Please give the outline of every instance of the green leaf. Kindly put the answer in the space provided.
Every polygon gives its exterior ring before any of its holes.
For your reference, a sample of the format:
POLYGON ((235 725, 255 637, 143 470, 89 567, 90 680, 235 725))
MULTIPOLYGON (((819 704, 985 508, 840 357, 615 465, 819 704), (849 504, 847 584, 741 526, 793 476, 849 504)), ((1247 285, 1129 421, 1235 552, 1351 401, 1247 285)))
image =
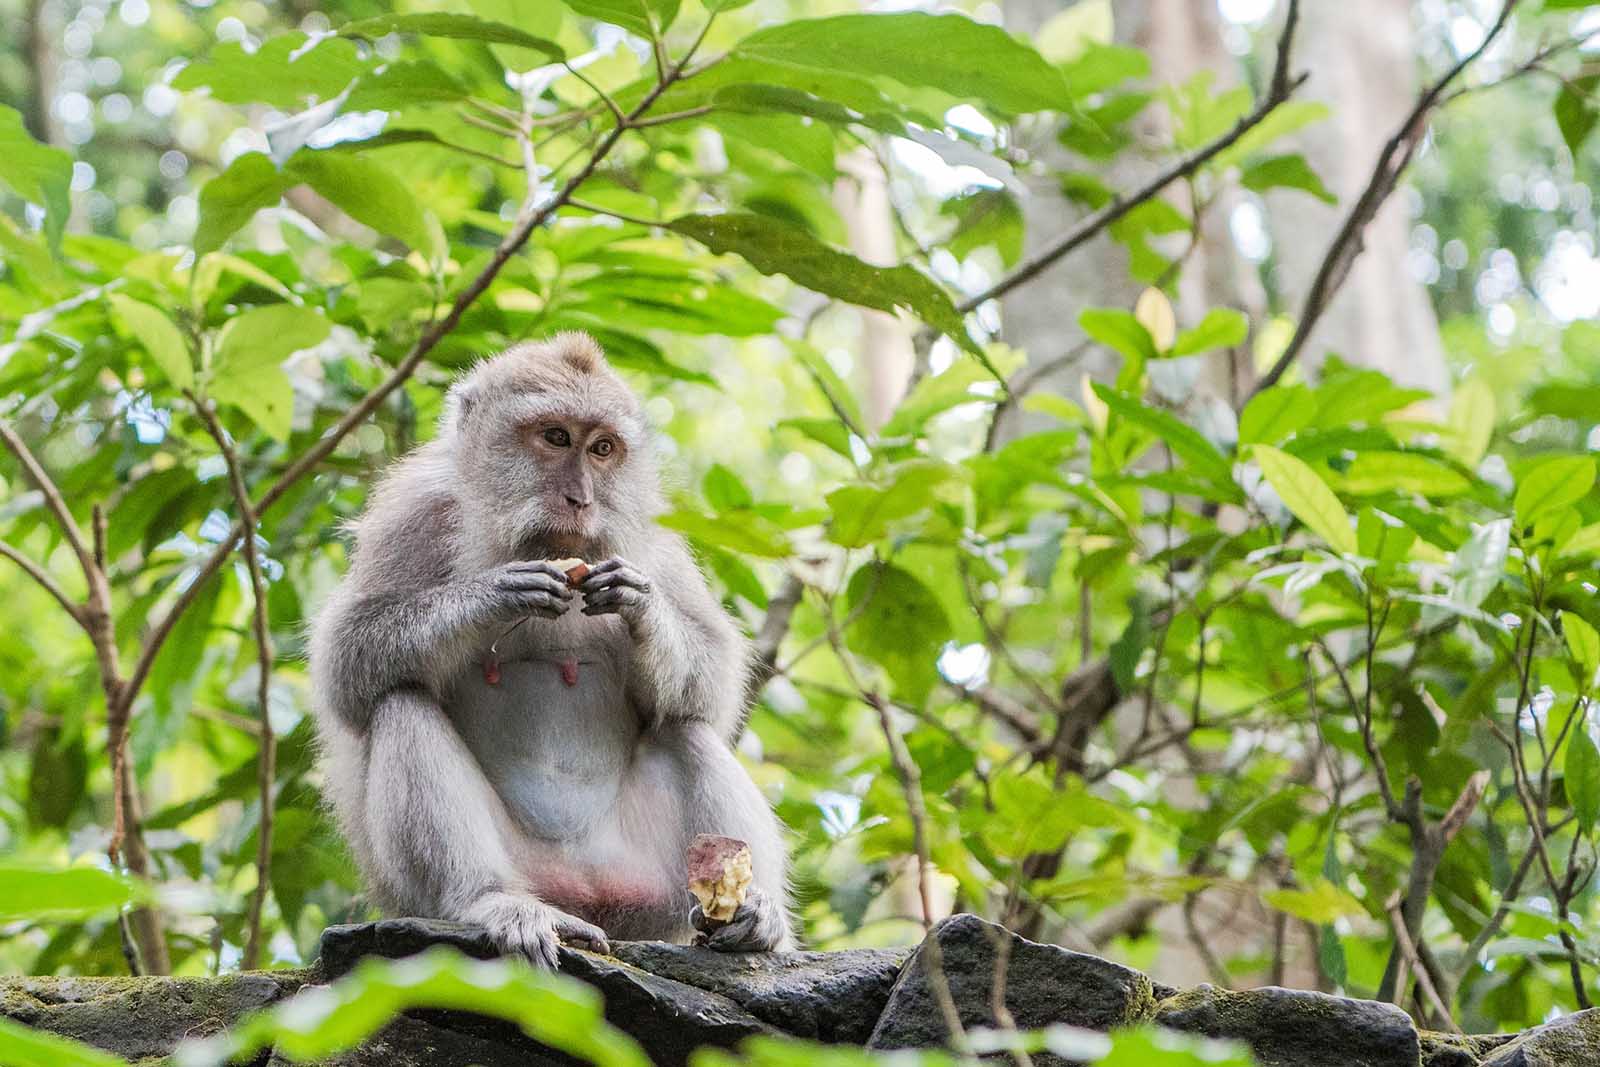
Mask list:
POLYGON ((1550 458, 1529 469, 1519 480, 1514 499, 1514 513, 1519 526, 1528 527, 1544 512, 1573 504, 1587 495, 1597 477, 1594 457, 1569 455, 1550 458))
POLYGON ((289 162, 284 171, 292 181, 305 183, 358 221, 382 233, 398 238, 413 249, 428 255, 434 247, 434 239, 421 207, 408 186, 390 170, 371 160, 348 152, 301 150, 289 162))
POLYGON ((1232 463, 1217 448, 1198 431, 1171 414, 1145 405, 1136 398, 1096 382, 1092 389, 1109 409, 1125 420, 1133 423, 1155 434, 1171 447, 1172 451, 1202 476, 1215 483, 1232 485, 1232 463))
POLYGON ((1258 444, 1252 448, 1252 456, 1261 468, 1264 477, 1277 493, 1291 513, 1336 551, 1354 555, 1358 550, 1357 539, 1346 512, 1334 493, 1316 472, 1302 460, 1270 446, 1258 444))
POLYGON ((935 503, 943 486, 958 476, 958 469, 933 461, 913 461, 896 468, 893 479, 887 486, 847 485, 833 491, 824 498, 832 514, 828 529, 828 540, 845 547, 863 547, 884 536, 892 522, 913 515, 935 503))
POLYGON ((389 14, 359 20, 345 25, 339 31, 340 36, 376 39, 392 33, 416 34, 420 36, 479 41, 484 43, 516 46, 541 52, 555 62, 565 59, 565 51, 555 42, 529 34, 515 27, 465 14, 436 12, 416 14, 389 14))
POLYGON ((20 197, 44 210, 44 230, 52 251, 58 249, 70 210, 70 188, 73 165, 71 156, 62 150, 35 141, 27 132, 20 111, 0 104, 0 184, 8 186, 20 197))
POLYGON ((1259 443, 1276 444, 1282 442, 1311 422, 1316 410, 1311 390, 1304 385, 1273 386, 1259 393, 1248 402, 1241 413, 1239 423, 1239 445, 1259 443))
POLYGON ((0 1017, 0 1056, 7 1067, 128 1067, 127 1061, 87 1044, 25 1025, 8 1018, 0 1017))
POLYGON ((732 470, 720 463, 714 463, 709 469, 703 481, 703 491, 708 503, 718 512, 751 508, 755 501, 747 486, 732 470))
POLYGON ((1241 344, 1248 338, 1249 324, 1247 317, 1242 313, 1232 309, 1218 308, 1210 310, 1197 326, 1181 332, 1167 355, 1171 357, 1187 356, 1221 347, 1229 347, 1241 344))
POLYGON ((1563 637, 1569 652, 1579 669, 1575 672, 1581 689, 1587 691, 1594 683, 1596 671, 1600 669, 1600 634, 1582 617, 1571 611, 1563 611, 1560 616, 1563 637))
POLYGON ((219 249, 229 237, 252 218, 257 211, 277 204, 285 190, 292 182, 279 172, 267 155, 257 152, 241 154, 225 171, 205 183, 199 193, 199 221, 194 240, 195 253, 198 257, 219 249))
POLYGON ((1502 519, 1489 522, 1476 527, 1465 543, 1455 553, 1449 597, 1455 603, 1469 609, 1479 607, 1503 578, 1509 548, 1511 520, 1502 519))
POLYGON ((1454 393, 1447 421, 1450 433, 1442 443, 1445 450, 1466 467, 1475 468, 1487 451, 1495 427, 1496 407, 1493 392, 1488 384, 1481 378, 1472 378, 1460 386, 1454 393))
POLYGON ((192 61, 171 81, 174 88, 184 91, 208 88, 214 99, 231 104, 268 104, 287 111, 300 109, 309 99, 330 100, 338 95, 367 69, 351 41, 330 36, 308 46, 307 34, 293 32, 270 37, 252 52, 238 42, 227 42, 214 47, 206 58, 192 61))
POLYGON ((67 920, 112 915, 122 908, 147 898, 148 894, 138 884, 111 872, 92 867, 45 868, 6 864, 0 866, 0 920, 31 919, 67 920))
POLYGON ((832 418, 804 417, 785 419, 777 423, 778 428, 789 428, 820 444, 848 460, 853 459, 850 443, 850 431, 840 420, 832 418))
POLYGON ((791 65, 819 68, 869 77, 888 77, 910 87, 930 87, 960 98, 980 100, 1007 114, 1066 109, 1071 95, 1061 74, 1033 49, 996 26, 978 23, 963 15, 906 12, 880 15, 852 14, 785 22, 758 31, 737 44, 733 54, 791 65))
POLYGON ((657 522, 664 527, 683 533, 699 541, 736 552, 767 558, 785 558, 792 551, 785 533, 779 526, 757 514, 741 512, 716 516, 706 516, 694 511, 682 509, 658 517, 657 522))
POLYGON ((648 39, 656 38, 672 24, 678 12, 679 0, 563 0, 567 7, 579 14, 591 17, 620 26, 648 39))
POLYGON ((783 274, 805 287, 854 304, 889 312, 903 307, 969 349, 976 348, 947 293, 939 285, 909 265, 877 267, 823 244, 802 227, 771 217, 747 213, 731 213, 719 215, 686 215, 673 220, 666 227, 695 239, 718 254, 735 253, 764 274, 783 274))
POLYGON ((1392 492, 1415 493, 1430 497, 1442 497, 1458 495, 1471 489, 1471 482, 1450 466, 1428 456, 1412 453, 1388 451, 1373 451, 1358 453, 1345 473, 1342 487, 1350 494, 1365 495, 1392 492))
POLYGON ((1568 800, 1583 832, 1589 834, 1600 816, 1600 753, 1590 733, 1588 722, 1588 704, 1583 702, 1577 712, 1578 720, 1573 726, 1567 746, 1565 765, 1565 788, 1568 800))
POLYGON ((847 612, 853 621, 846 630, 846 642, 851 650, 880 664, 896 684, 896 696, 920 705, 938 679, 936 664, 941 645, 953 635, 950 624, 939 598, 913 574, 895 565, 869 562, 852 574, 845 593, 847 612))
POLYGON ((152 306, 117 293, 108 295, 108 300, 120 324, 136 338, 173 386, 180 390, 187 390, 193 387, 194 375, 189 349, 180 331, 164 312, 152 306))
POLYGON ((1307 921, 1320 924, 1329 924, 1340 918, 1356 918, 1367 914, 1365 908, 1348 892, 1325 879, 1318 878, 1308 890, 1282 889, 1262 893, 1262 900, 1270 907, 1307 921))
POLYGON ((1574 157, 1578 157, 1586 140, 1600 121, 1600 109, 1596 108, 1595 91, 1600 84, 1600 75, 1590 75, 1574 79, 1563 79, 1553 105, 1553 113, 1563 139, 1574 157))
POLYGON ((1264 192, 1272 188, 1290 188, 1302 190, 1329 204, 1337 204, 1337 198, 1326 186, 1302 155, 1296 153, 1268 157, 1252 164, 1241 171, 1240 182, 1244 187, 1257 192, 1264 192))
POLYGON ((471 960, 452 950, 437 947, 402 961, 367 959, 347 976, 329 986, 309 987, 290 999, 249 1017, 224 1035, 185 1043, 177 1058, 188 1065, 250 1061, 269 1046, 276 1055, 295 1062, 322 1061, 359 1044, 404 1011, 421 1008, 463 1011, 509 1020, 537 1042, 603 1067, 649 1067, 650 1061, 637 1042, 605 1021, 599 993, 579 980, 507 960, 471 960))
POLYGON ((350 112, 377 110, 396 111, 418 106, 459 101, 468 95, 466 86, 433 62, 401 60, 388 63, 380 70, 363 76, 345 101, 343 111, 350 112))
POLYGON ((281 365, 293 353, 318 344, 328 336, 331 326, 328 320, 310 308, 281 304, 253 309, 233 318, 223 333, 207 389, 209 395, 220 403, 231 404, 246 413, 262 430, 277 440, 286 440, 290 432, 293 409, 293 388, 281 365))
POLYGON ((1158 358, 1159 354, 1154 341, 1146 327, 1129 311, 1109 308, 1087 308, 1079 314, 1078 323, 1086 335, 1121 354, 1135 366, 1141 366, 1144 362, 1158 358))

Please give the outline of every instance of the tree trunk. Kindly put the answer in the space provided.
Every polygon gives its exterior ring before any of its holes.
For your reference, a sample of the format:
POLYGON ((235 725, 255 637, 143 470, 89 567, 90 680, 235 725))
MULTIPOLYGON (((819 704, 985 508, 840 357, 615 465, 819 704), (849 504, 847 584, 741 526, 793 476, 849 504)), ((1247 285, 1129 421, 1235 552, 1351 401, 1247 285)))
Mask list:
MULTIPOLYGON (((1349 206, 1359 195, 1384 144, 1413 105, 1418 91, 1415 37, 1409 0, 1344 0, 1340 4, 1302 3, 1302 29, 1297 36, 1296 67, 1311 74, 1302 96, 1328 103, 1332 115, 1299 134, 1296 146, 1341 203, 1330 207, 1298 191, 1274 190, 1266 195, 1274 232, 1280 291, 1295 312, 1349 206)), ((1409 273, 1410 221, 1404 197, 1396 194, 1380 210, 1363 235, 1365 247, 1343 287, 1317 325, 1300 360, 1302 373, 1314 374, 1330 350, 1348 362, 1381 370, 1402 384, 1426 389, 1441 397, 1449 392, 1449 377, 1435 315, 1425 287, 1409 273)))

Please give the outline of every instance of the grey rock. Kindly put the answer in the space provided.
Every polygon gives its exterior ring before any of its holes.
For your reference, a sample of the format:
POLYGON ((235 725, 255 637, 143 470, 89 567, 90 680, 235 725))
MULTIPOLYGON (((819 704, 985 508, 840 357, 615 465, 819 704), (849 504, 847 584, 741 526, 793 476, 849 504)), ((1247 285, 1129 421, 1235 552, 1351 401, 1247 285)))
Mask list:
POLYGON ((568 1067, 575 1062, 567 1057, 530 1048, 525 1040, 508 1042, 461 1031, 403 1014, 357 1048, 337 1056, 308 1065, 290 1060, 275 1051, 268 1061, 268 1067, 568 1067))
POLYGON ((1479 1067, 1479 1044, 1472 1038, 1451 1034, 1426 1031, 1420 1031, 1419 1035, 1421 1067, 1479 1067))
POLYGON ((870 949, 818 952, 732 954, 655 942, 631 942, 612 945, 616 958, 650 973, 689 984, 728 997, 763 1022, 794 1035, 832 1043, 863 1045, 868 1040, 910 950, 870 949))
POLYGON ((1409 1016, 1395 1005, 1336 997, 1316 992, 1268 987, 1232 993, 1205 984, 1159 1003, 1154 1021, 1169 1028, 1212 1037, 1238 1039, 1249 1044, 1262 1067, 1417 1067, 1421 1057, 1421 1040, 1409 1016))
MULTIPOLYGON (((603 995, 607 1019, 646 1046, 657 1065, 685 1064, 692 1050, 706 1045, 731 1047, 749 1036, 773 1033, 772 1029, 732 999, 717 992, 648 972, 615 958, 563 947, 560 951, 560 971, 591 984, 603 995)), ((319 973, 330 980, 346 973, 363 957, 404 958, 434 945, 447 945, 476 958, 491 958, 498 953, 479 927, 421 919, 386 919, 374 923, 329 927, 322 938, 319 973)), ((456 1030, 525 1049, 527 1054, 551 1055, 509 1023, 454 1013, 435 1013, 430 1016, 456 1030)))
POLYGON ((131 1060, 167 1056, 183 1037, 211 1035, 229 1026, 246 1013, 267 1006, 296 992, 311 976, 305 971, 248 972, 215 978, 148 977, 144 978, 33 977, 0 979, 0 1016, 43 1030, 81 1041, 131 1060))
POLYGON ((1525 1032, 1500 1046, 1482 1060, 1482 1067, 1593 1067, 1600 1064, 1600 1009, 1590 1009, 1566 1016, 1525 1032))
MULTIPOLYGON (((1005 1003, 1018 1028, 1033 1029, 1057 1023, 1105 1031, 1147 1019, 1155 1006, 1149 977, 1106 960, 1027 940, 973 915, 959 915, 941 922, 931 934, 942 954, 943 969, 964 1027, 997 1025, 991 1009, 997 942, 1009 942, 1009 956, 1005 971, 1005 1003)), ((928 981, 929 945, 927 939, 910 957, 867 1044, 875 1050, 944 1045, 948 1032, 928 981)), ((1060 1063, 1059 1058, 1034 1057, 1037 1064, 1060 1063)))

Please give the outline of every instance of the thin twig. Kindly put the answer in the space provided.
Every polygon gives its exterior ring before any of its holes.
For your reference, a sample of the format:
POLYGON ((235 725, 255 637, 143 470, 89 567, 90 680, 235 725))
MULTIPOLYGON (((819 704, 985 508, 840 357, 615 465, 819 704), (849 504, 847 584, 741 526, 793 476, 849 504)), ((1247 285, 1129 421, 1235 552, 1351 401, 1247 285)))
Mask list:
POLYGON ((1396 186, 1426 132, 1428 116, 1440 102, 1445 90, 1500 36, 1520 0, 1505 0, 1498 18, 1481 42, 1425 91, 1381 151, 1367 183, 1347 215, 1324 256, 1304 300, 1296 328, 1285 350, 1251 390, 1251 397, 1276 384, 1302 353, 1311 333, 1345 281, 1355 260, 1362 250, 1362 233, 1396 186))
POLYGON ((71 599, 53 578, 37 563, 7 542, 0 541, 0 555, 10 559, 14 562, 50 595, 57 600, 69 615, 81 626, 85 625, 81 605, 71 599))
POLYGON ((268 590, 261 563, 258 542, 259 523, 235 448, 208 402, 190 394, 190 399, 205 428, 219 448, 226 465, 231 490, 243 525, 243 553, 252 588, 254 636, 258 647, 258 787, 260 808, 256 862, 258 881, 249 901, 247 937, 241 965, 244 970, 254 970, 260 963, 264 904, 270 885, 274 820, 274 792, 277 742, 270 718, 270 684, 273 660, 268 613, 268 590))
POLYGON ((1393 929, 1400 952, 1435 1014, 1456 1034, 1462 1033, 1441 997, 1419 955, 1418 949, 1407 929, 1401 910, 1402 890, 1396 890, 1386 903, 1386 911, 1393 929))
POLYGON ((1279 40, 1277 66, 1286 73, 1281 80, 1275 76, 1267 94, 1250 113, 1239 120, 1231 130, 1167 168, 1127 197, 1117 197, 1079 222, 1075 227, 1053 240, 1010 273, 983 291, 958 304, 958 312, 965 314, 1035 278, 1059 260, 1094 237, 1137 207, 1158 195, 1172 182, 1188 177, 1233 145, 1287 100, 1306 80, 1306 74, 1290 78, 1287 73, 1297 20, 1298 0, 1291 0, 1289 16, 1279 40))

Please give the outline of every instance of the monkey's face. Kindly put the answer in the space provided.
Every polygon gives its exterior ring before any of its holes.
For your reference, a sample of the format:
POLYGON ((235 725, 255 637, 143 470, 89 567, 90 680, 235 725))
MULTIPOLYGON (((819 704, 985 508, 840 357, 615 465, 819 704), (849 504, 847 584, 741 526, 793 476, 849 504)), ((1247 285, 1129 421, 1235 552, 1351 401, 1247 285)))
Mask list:
POLYGON ((519 445, 531 460, 531 478, 539 532, 553 536, 562 544, 569 538, 584 541, 592 541, 607 515, 614 511, 613 496, 616 482, 627 462, 627 449, 621 437, 609 424, 570 418, 543 418, 518 426, 519 445))
POLYGON ((456 436, 457 491, 473 503, 472 512, 500 550, 524 559, 546 554, 585 556, 624 540, 631 530, 649 522, 659 505, 659 492, 638 402, 622 380, 609 370, 593 340, 569 333, 542 344, 515 347, 476 368, 454 391, 457 409, 449 431, 456 436))

